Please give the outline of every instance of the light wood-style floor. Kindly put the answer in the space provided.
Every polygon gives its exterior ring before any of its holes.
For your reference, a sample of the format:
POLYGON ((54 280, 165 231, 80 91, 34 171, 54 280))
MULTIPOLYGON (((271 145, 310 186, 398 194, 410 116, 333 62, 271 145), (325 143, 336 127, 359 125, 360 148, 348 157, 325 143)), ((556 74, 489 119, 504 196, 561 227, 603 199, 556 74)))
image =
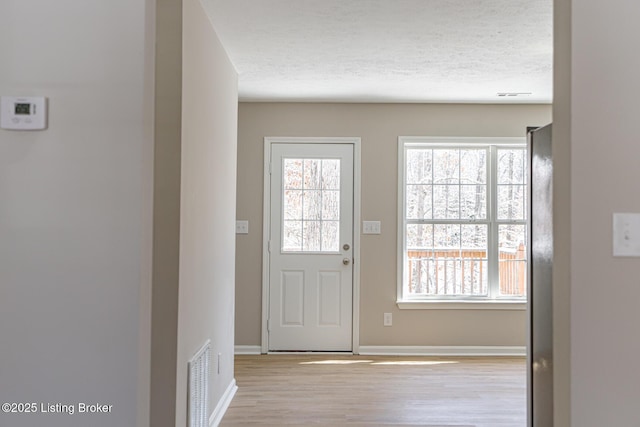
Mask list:
POLYGON ((501 358, 397 357, 301 354, 291 355, 236 356, 235 376, 239 389, 221 423, 221 427, 236 426, 389 426, 526 427, 526 367, 524 358, 501 358))

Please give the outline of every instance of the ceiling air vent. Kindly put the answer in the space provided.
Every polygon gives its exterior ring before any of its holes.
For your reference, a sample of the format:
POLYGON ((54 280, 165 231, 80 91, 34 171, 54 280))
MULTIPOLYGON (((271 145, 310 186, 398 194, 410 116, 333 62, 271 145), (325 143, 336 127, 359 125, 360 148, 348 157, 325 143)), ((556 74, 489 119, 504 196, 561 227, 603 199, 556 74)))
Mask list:
POLYGON ((530 92, 501 92, 497 93, 498 98, 499 97, 526 97, 532 95, 532 93, 530 92))

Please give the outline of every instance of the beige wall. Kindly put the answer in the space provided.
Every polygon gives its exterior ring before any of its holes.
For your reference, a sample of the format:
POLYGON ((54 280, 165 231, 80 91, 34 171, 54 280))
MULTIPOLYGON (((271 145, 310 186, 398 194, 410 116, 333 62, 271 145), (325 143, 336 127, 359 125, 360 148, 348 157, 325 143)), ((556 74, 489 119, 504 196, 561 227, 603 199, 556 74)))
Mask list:
POLYGON ((156 42, 154 91, 155 95, 154 122, 155 126, 154 177, 152 325, 151 341, 150 425, 157 427, 167 427, 175 425, 176 376, 179 270, 180 192, 181 136, 182 46, 182 0, 157 0, 155 38, 156 42))
POLYGON ((212 365, 211 370, 210 411, 214 409, 233 380, 235 227, 237 128, 237 75, 216 35, 210 22, 199 0, 183 0, 183 19, 182 133, 179 300, 177 368, 176 426, 185 426, 186 419, 187 362, 207 339, 211 340, 212 365), (216 363, 220 353, 220 366, 216 363))
POLYGON ((525 311, 469 310, 399 310, 396 305, 397 138, 401 135, 438 136, 524 136, 526 127, 546 124, 551 121, 550 105, 500 105, 335 104, 242 103, 239 108, 237 218, 250 220, 250 234, 237 236, 236 291, 236 345, 259 345, 261 337, 261 296, 263 141, 264 136, 357 136, 362 138, 362 219, 382 221, 382 234, 361 236, 361 294, 360 345, 449 346, 524 346, 526 329, 525 311), (393 312, 393 327, 382 327, 383 312, 393 312))
POLYGON ((554 387, 554 422, 557 427, 571 426, 570 347, 570 327, 571 261, 570 257, 571 237, 571 119, 571 0, 554 0, 554 91, 552 145, 552 152, 554 168, 553 187, 553 218, 554 248, 553 271, 553 343, 554 387))
POLYGON ((41 95, 49 98, 49 129, 39 132, 0 131, 0 402, 102 403, 114 406, 110 415, 18 414, 0 414, 1 426, 102 427, 148 425, 145 408, 148 401, 149 329, 153 144, 150 115, 153 42, 148 33, 148 3, 144 0, 117 0, 104 2, 29 0, 4 0, 0 2, 0 95, 41 95))
POLYGON ((576 427, 617 426, 640 426, 640 413, 637 407, 640 400, 640 372, 637 368, 640 341, 638 337, 640 289, 640 258, 613 258, 612 253, 612 213, 617 212, 640 212, 638 184, 640 180, 638 130, 640 84, 637 77, 640 73, 640 57, 631 53, 637 51, 637 41, 640 36, 636 19, 640 14, 640 3, 619 0, 604 2, 596 0, 572 1, 570 16, 567 1, 557 1, 556 11, 572 31, 556 31, 556 45, 566 56, 556 58, 556 75, 563 77, 562 86, 556 93, 556 117, 564 130, 553 143, 562 145, 563 156, 556 159, 556 169, 570 169, 570 194, 557 195, 555 200, 564 218, 569 215, 571 231, 563 233, 570 245, 562 247, 568 252, 556 255, 556 263, 563 268, 562 282, 553 284, 562 288, 561 309, 567 308, 567 295, 570 291, 570 319, 565 316, 555 319, 555 329, 563 330, 570 325, 570 349, 564 349, 561 369, 570 369, 571 403, 571 425, 576 427), (570 261, 570 275, 563 272, 570 261), (564 359, 570 350, 570 366, 564 359))
POLYGON ((0 95, 41 95, 49 97, 49 127, 46 131, 24 132, 0 130, 0 312, 0 402, 101 403, 114 406, 110 415, 14 415, 0 413, 0 425, 23 426, 185 426, 187 360, 206 338, 212 339, 213 355, 222 354, 220 375, 214 362, 210 404, 212 410, 233 379, 234 236, 237 114, 237 77, 197 0, 185 1, 185 58, 182 62, 182 0, 116 0, 99 4, 76 1, 9 0, 0 2, 0 51, 4 55, 0 75, 0 95), (181 133, 182 66, 185 70, 185 133, 181 133), (180 224, 180 209, 186 219, 180 224))

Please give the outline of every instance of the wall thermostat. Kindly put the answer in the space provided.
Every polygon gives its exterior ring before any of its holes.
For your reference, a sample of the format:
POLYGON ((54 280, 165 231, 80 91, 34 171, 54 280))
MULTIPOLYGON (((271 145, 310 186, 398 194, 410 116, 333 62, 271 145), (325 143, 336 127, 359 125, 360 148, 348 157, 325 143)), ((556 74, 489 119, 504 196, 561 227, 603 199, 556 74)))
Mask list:
POLYGON ((47 125, 47 103, 45 97, 22 97, 2 96, 0 99, 0 127, 4 129, 13 130, 39 130, 46 129, 47 125))

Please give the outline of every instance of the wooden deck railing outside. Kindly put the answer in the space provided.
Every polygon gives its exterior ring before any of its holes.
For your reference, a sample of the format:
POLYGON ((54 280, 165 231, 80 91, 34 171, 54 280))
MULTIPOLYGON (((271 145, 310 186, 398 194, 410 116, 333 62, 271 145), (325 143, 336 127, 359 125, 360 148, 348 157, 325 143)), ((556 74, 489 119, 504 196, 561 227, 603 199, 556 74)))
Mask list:
MULTIPOLYGON (((440 295, 482 295, 487 293, 487 254, 485 250, 469 249, 437 249, 433 250, 407 250, 409 281, 409 293, 440 295)), ((527 262, 525 258, 525 246, 521 243, 516 250, 499 249, 499 283, 501 295, 524 296, 526 291, 526 274, 527 262)))

